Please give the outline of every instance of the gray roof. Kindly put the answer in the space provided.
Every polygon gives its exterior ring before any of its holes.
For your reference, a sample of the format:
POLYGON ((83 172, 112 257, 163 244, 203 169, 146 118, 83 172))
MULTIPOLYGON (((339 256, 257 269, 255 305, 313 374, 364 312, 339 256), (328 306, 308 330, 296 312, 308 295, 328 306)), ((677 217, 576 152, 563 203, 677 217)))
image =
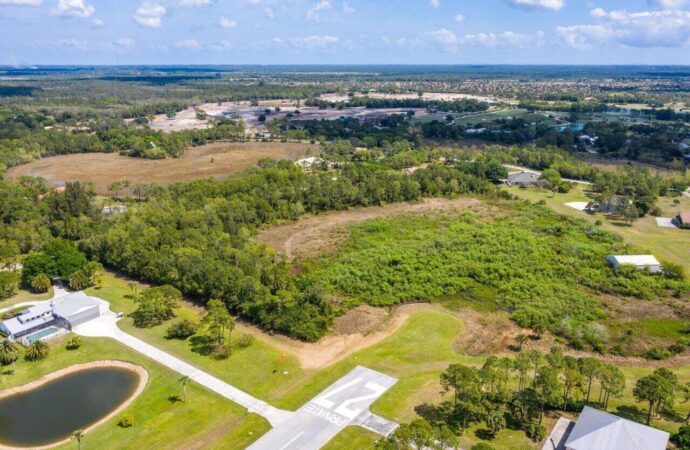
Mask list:
POLYGON ((669 433, 659 430, 589 407, 585 407, 569 437, 566 443, 566 448, 574 450, 662 450, 666 449, 669 437, 669 433))
POLYGON ((508 175, 508 182, 512 184, 535 183, 540 182, 540 175, 538 174, 527 172, 520 172, 516 173, 508 175))
POLYGON ((44 302, 26 309, 16 317, 2 322, 2 326, 11 335, 15 335, 52 321, 56 316, 68 320, 75 315, 86 310, 96 307, 100 307, 100 302, 94 298, 86 296, 83 292, 77 292, 48 302, 44 302))

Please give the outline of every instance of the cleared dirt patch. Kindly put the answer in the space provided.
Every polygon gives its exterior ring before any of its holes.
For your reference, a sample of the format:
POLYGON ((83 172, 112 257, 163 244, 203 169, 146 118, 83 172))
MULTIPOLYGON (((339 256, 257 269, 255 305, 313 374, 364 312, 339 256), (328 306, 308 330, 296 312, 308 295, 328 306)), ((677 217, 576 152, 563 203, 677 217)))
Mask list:
POLYGON ((255 143, 215 143, 190 149, 180 158, 160 160, 148 160, 123 156, 116 154, 94 153, 63 155, 41 159, 10 169, 7 173, 7 179, 14 180, 22 176, 43 177, 52 185, 59 185, 68 181, 93 182, 99 194, 108 195, 107 187, 111 182, 128 180, 132 183, 155 183, 164 185, 182 181, 204 178, 224 178, 231 174, 256 165, 259 160, 266 158, 296 160, 305 156, 311 150, 313 154, 318 152, 318 146, 298 143, 255 143))
POLYGON ((261 232, 257 237, 258 241, 272 248, 279 254, 284 255, 291 260, 323 255, 334 250, 338 244, 349 236, 349 232, 344 226, 372 219, 390 217, 403 214, 428 213, 444 213, 459 212, 465 210, 480 211, 485 208, 478 199, 459 198, 457 199, 427 199, 415 204, 403 203, 393 204, 380 207, 362 208, 315 216, 305 217, 294 222, 272 227, 261 232))

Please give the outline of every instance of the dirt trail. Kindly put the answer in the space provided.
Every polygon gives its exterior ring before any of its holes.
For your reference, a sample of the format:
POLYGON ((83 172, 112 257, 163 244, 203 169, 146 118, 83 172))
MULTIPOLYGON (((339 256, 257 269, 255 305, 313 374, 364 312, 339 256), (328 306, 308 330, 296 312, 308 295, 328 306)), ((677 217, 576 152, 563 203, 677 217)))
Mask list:
POLYGON ((359 223, 367 220, 404 214, 426 213, 433 212, 447 212, 455 210, 476 209, 481 206, 481 202, 476 199, 460 198, 456 199, 437 199, 424 199, 418 203, 399 203, 378 207, 360 208, 339 212, 301 218, 297 221, 269 228, 261 232, 257 237, 258 241, 274 249, 279 254, 284 255, 290 260, 308 256, 316 256, 332 250, 338 242, 342 241, 346 236, 345 232, 338 233, 336 229, 344 225, 359 223))

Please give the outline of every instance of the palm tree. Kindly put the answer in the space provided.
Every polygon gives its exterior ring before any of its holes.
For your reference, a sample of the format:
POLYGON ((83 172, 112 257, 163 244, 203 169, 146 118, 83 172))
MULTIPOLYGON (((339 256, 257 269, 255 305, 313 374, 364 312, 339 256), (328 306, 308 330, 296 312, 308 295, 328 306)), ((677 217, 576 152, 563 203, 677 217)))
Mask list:
POLYGON ((49 350, 47 344, 40 340, 37 340, 30 345, 27 349, 24 356, 27 361, 36 361, 44 359, 48 354, 49 350))
POLYGON ((81 445, 82 440, 85 434, 83 430, 79 429, 81 430, 76 430, 72 435, 72 439, 76 440, 77 441, 79 450, 81 450, 82 446, 81 445))
POLYGON ((18 358, 18 352, 13 342, 6 338, 0 342, 0 364, 5 365, 13 364, 13 370, 15 369, 16 361, 18 358))
POLYGON ((186 390, 187 384, 191 382, 191 379, 187 376, 183 376, 178 379, 178 382, 182 383, 183 395, 183 401, 186 402, 186 390))

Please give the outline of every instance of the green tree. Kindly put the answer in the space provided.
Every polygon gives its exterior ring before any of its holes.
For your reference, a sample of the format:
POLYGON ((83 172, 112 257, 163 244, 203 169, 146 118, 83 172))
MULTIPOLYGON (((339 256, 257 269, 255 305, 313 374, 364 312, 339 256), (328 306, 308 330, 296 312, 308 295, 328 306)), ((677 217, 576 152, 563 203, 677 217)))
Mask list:
POLYGON ((178 382, 180 382, 182 386, 183 396, 183 402, 186 402, 186 394, 187 386, 191 381, 191 379, 187 376, 183 376, 178 379, 178 382))
POLYGON ((535 386, 540 404, 540 411, 539 424, 542 423, 545 406, 547 404, 552 404, 557 402, 557 399, 562 388, 562 384, 559 379, 557 370, 548 366, 544 366, 539 369, 536 379, 535 386))
POLYGON ((46 358, 49 352, 49 348, 47 344, 40 340, 35 340, 26 350, 24 357, 25 360, 32 362, 38 361, 46 358))
POLYGON ((210 300, 207 306, 207 310, 205 314, 202 318, 202 323, 207 326, 209 331, 215 338, 218 345, 223 345, 225 338, 226 332, 231 333, 235 325, 235 322, 231 316, 225 304, 219 300, 210 300))
POLYGON ((52 285, 51 280, 46 274, 42 273, 33 277, 30 282, 31 290, 36 293, 45 293, 49 291, 52 285))
POLYGON ((581 373, 587 380, 587 385, 586 402, 589 403, 591 391, 592 384, 602 364, 600 360, 590 357, 585 357, 578 360, 578 364, 580 368, 581 373))
POLYGON ((72 290, 79 291, 83 290, 87 288, 92 285, 90 278, 81 270, 70 274, 68 282, 69 286, 72 290))
POLYGON ((671 408, 674 402, 676 392, 678 388, 678 382, 677 377, 673 373, 666 369, 656 369, 653 373, 638 380, 633 390, 633 394, 638 401, 643 402, 648 402, 647 425, 651 424, 651 421, 654 414, 664 408, 671 408))
POLYGON ((80 429, 81 430, 76 430, 72 435, 72 439, 76 440, 78 444, 78 449, 81 450, 82 448, 82 441, 85 435, 84 431, 80 429))
POLYGON ((15 364, 19 356, 19 353, 15 345, 12 341, 5 337, 0 343, 0 364, 5 365, 15 364))
POLYGON ((506 422, 505 415, 503 411, 496 409, 492 409, 487 415, 485 419, 486 425, 492 437, 496 437, 499 432, 506 427, 506 422))
POLYGON ((0 299, 9 298, 16 294, 18 289, 20 280, 20 274, 14 271, 0 271, 0 299))
POLYGON ((599 379, 601 387, 600 398, 600 403, 602 403, 601 394, 602 392, 604 394, 603 401, 604 410, 607 410, 610 397, 616 397, 620 396, 625 388, 625 377, 621 370, 617 366, 610 364, 604 364, 597 372, 597 378, 599 379))

